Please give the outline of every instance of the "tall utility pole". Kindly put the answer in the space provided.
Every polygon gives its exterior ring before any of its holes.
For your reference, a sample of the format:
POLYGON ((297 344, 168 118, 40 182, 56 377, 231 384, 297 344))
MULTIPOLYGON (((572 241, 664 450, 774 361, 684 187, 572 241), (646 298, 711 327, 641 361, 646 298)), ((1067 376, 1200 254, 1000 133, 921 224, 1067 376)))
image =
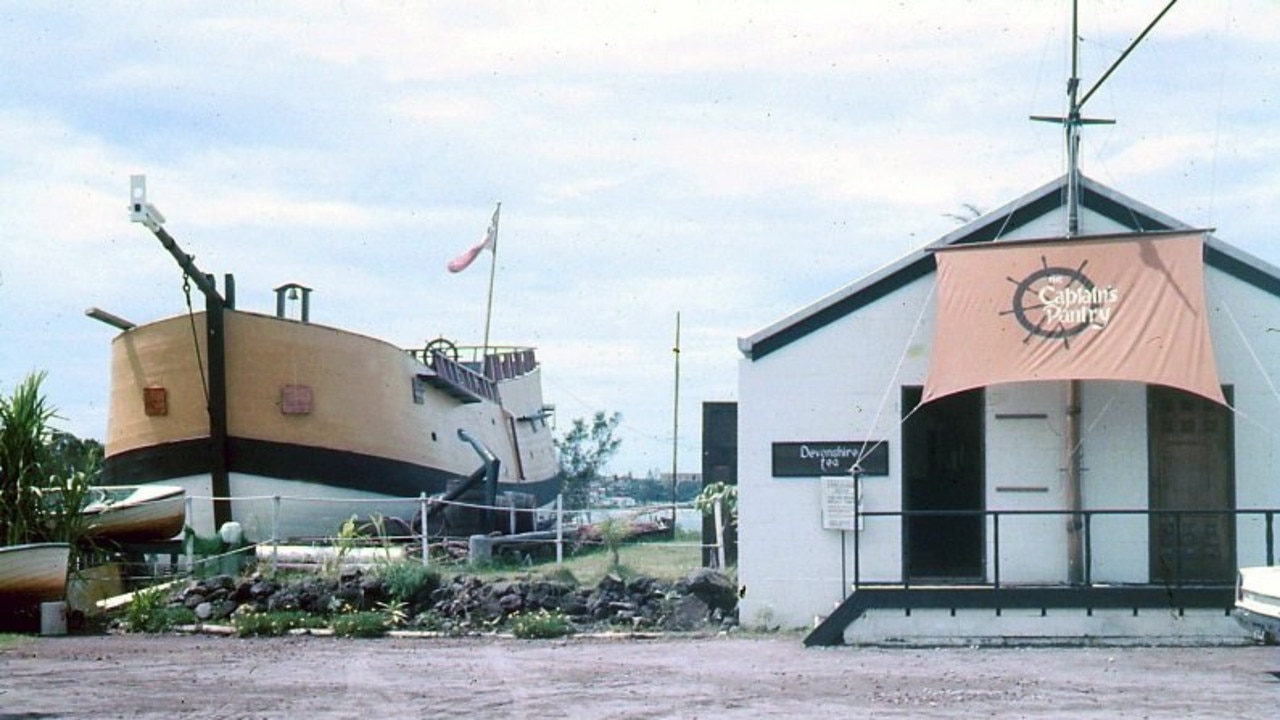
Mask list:
POLYGON ((673 352, 675 358, 673 417, 672 461, 671 472, 671 530, 673 539, 676 531, 677 513, 676 515, 678 466, 679 410, 680 360, 680 312, 676 313, 675 341, 673 352))

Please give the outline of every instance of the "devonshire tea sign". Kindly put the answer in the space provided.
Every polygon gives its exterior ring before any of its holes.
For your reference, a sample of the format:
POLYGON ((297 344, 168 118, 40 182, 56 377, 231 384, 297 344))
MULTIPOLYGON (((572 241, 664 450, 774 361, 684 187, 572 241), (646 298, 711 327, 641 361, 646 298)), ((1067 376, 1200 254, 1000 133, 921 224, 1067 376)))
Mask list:
POLYGON ((815 477, 839 475, 851 473, 855 464, 860 465, 864 475, 884 476, 889 474, 889 450, 887 442, 869 441, 844 441, 840 442, 778 442, 772 444, 772 477, 815 477))

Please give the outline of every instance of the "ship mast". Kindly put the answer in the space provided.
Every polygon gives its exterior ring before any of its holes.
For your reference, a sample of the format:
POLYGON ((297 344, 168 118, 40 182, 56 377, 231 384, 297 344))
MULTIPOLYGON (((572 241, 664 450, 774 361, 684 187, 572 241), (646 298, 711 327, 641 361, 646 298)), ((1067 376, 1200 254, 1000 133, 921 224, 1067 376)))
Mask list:
POLYGON ((207 380, 207 408, 209 416, 209 463, 215 529, 233 519, 230 500, 226 371, 226 351, 224 327, 224 310, 235 308, 234 280, 230 274, 225 276, 226 297, 219 293, 213 277, 200 270, 195 264, 193 256, 186 254, 164 227, 165 217, 147 201, 145 175, 132 175, 131 180, 130 220, 143 224, 153 233, 182 269, 184 276, 196 285, 206 299, 206 338, 209 376, 207 380))
MULTIPOLYGON (((1082 126, 1093 124, 1114 124, 1114 119, 1083 118, 1081 108, 1178 1, 1171 0, 1164 8, 1129 45, 1084 95, 1080 96, 1079 59, 1078 0, 1072 0, 1071 74, 1067 84, 1068 111, 1065 117, 1031 116, 1031 120, 1058 123, 1064 126, 1067 159, 1066 195, 1067 223, 1067 238, 1080 235, 1080 209, 1081 197, 1079 159, 1079 139, 1082 126)), ((1082 444, 1081 433, 1081 380, 1069 380, 1066 389, 1066 421, 1064 430, 1065 462, 1065 500, 1069 514, 1067 520, 1068 582, 1073 585, 1084 584, 1084 556, 1081 478, 1082 444)))

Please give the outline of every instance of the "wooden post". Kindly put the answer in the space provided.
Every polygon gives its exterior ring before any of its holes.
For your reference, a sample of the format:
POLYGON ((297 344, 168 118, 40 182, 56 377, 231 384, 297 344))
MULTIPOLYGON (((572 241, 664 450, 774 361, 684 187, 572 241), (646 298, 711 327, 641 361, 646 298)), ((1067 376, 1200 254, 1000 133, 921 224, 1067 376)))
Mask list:
POLYGON ((556 563, 558 567, 563 564, 563 494, 558 494, 556 500, 556 563))
POLYGON ((419 516, 421 519, 421 535, 422 565, 429 568, 429 544, 427 514, 427 498, 424 492, 420 492, 419 501, 419 516))
POLYGON ((194 547, 196 539, 194 530, 193 509, 193 498, 189 493, 184 498, 186 521, 187 525, 184 529, 185 540, 186 568, 189 573, 195 571, 194 558, 194 547), (192 531, 188 534, 185 532, 188 528, 192 531))
POLYGON ((723 512, 722 508, 723 504, 723 498, 718 498, 714 506, 714 521, 716 533, 716 541, 718 569, 724 571, 726 564, 726 556, 724 535, 723 512))
POLYGON ((280 534, 279 529, 279 520, 281 504, 281 497, 276 494, 273 498, 272 533, 272 574, 274 576, 278 569, 278 558, 280 534))

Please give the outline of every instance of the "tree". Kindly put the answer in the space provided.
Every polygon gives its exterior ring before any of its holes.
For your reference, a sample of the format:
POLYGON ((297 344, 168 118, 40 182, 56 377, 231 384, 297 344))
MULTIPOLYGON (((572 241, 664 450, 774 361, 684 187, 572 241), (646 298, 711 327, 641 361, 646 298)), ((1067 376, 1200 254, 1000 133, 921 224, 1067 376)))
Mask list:
POLYGON ((73 435, 51 428, 51 422, 58 417, 55 409, 48 404, 42 389, 45 372, 29 374, 8 397, 0 396, 0 546, 48 541, 76 542, 83 528, 84 517, 79 511, 86 499, 91 479, 97 477, 101 466, 101 445, 93 440, 81 440, 73 435))
POLYGON ((99 441, 92 439, 83 439, 61 430, 52 430, 47 448, 48 452, 46 476, 66 479, 76 472, 83 472, 91 484, 98 484, 101 474, 104 449, 99 441))
POLYGON ((609 460, 618 450, 622 440, 614 437, 614 433, 621 420, 621 415, 616 412, 610 415, 598 410, 589 424, 582 418, 573 419, 571 428, 562 437, 554 440, 560 464, 566 508, 580 509, 588 506, 591 486, 609 460))
POLYGON ((49 407, 41 388, 45 374, 40 372, 31 374, 13 390, 11 397, 0 397, 0 544, 11 545, 45 541, 43 509, 39 488, 44 484, 51 430, 48 423, 57 415, 53 408, 49 407))

